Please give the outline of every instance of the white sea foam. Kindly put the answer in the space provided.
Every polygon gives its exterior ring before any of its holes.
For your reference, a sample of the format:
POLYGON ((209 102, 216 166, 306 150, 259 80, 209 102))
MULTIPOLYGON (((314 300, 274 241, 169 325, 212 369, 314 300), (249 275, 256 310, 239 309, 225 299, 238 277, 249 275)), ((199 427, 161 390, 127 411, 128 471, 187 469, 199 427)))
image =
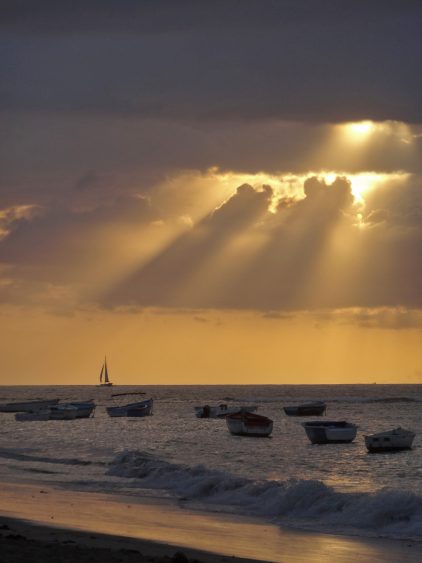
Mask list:
POLYGON ((125 451, 117 456, 111 464, 107 474, 138 480, 141 488, 170 490, 180 498, 217 506, 225 506, 234 511, 274 519, 282 524, 336 532, 344 532, 385 536, 389 537, 422 539, 422 498, 411 492, 384 489, 374 493, 350 493, 340 492, 318 480, 255 481, 233 475, 227 472, 209 469, 202 465, 191 467, 187 465, 171 463, 149 454, 137 451, 125 451))

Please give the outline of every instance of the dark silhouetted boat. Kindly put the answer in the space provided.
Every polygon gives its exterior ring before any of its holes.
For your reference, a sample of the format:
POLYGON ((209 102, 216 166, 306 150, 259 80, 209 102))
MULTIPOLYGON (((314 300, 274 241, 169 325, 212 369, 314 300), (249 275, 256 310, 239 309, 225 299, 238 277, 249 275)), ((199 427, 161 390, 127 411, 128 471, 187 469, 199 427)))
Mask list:
POLYGON ((267 437, 271 434, 273 427, 273 421, 267 417, 249 412, 240 412, 226 416, 226 424, 231 434, 236 435, 256 437, 267 437))
POLYGON ((252 412, 256 411, 258 407, 256 405, 246 406, 229 406, 224 403, 214 406, 206 405, 202 407, 194 407, 197 418, 224 418, 229 415, 244 412, 252 412))
POLYGON ((0 404, 0 412, 10 412, 14 413, 21 412, 33 412, 48 408, 48 407, 56 405, 59 401, 59 399, 53 399, 49 400, 41 400, 22 402, 16 402, 4 403, 0 404))
POLYGON ((287 406, 283 408, 287 416, 319 416, 324 414, 326 410, 326 404, 321 401, 314 401, 305 403, 295 406, 287 406))
POLYGON ((106 358, 105 359, 100 372, 100 382, 99 387, 105 387, 103 386, 109 387, 113 385, 113 384, 109 379, 106 358))
POLYGON ((152 398, 141 401, 120 406, 111 407, 107 407, 107 412, 110 417, 143 417, 147 416, 152 415, 153 407, 153 399, 152 398))

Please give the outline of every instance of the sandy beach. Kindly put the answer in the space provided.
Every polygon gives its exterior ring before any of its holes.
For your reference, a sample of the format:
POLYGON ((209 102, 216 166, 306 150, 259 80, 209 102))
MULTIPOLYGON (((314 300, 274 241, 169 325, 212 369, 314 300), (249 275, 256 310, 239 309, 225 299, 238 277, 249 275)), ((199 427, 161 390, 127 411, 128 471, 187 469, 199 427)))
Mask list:
POLYGON ((341 563, 385 561, 390 562, 414 562, 422 560, 422 546, 420 542, 338 536, 284 529, 247 518, 199 513, 170 503, 153 501, 140 504, 132 497, 77 492, 25 484, 2 483, 0 498, 0 521, 1 563, 12 563, 27 560, 30 554, 32 562, 65 561, 93 562, 100 561, 104 563, 141 561, 200 561, 204 563, 233 560, 240 561, 258 561, 294 563, 335 561, 341 563))

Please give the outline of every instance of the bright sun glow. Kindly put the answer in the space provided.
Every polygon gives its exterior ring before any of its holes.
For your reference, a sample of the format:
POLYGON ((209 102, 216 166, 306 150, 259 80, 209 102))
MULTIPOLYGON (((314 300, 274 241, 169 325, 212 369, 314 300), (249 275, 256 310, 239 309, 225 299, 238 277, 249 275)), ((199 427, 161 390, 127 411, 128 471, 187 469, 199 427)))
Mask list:
POLYGON ((358 122, 347 124, 347 128, 348 132, 354 136, 359 137, 363 137, 368 135, 374 130, 375 126, 373 122, 369 121, 361 121, 363 122, 358 122))
POLYGON ((365 194, 383 184, 390 182, 404 181, 409 176, 407 173, 399 172, 386 174, 386 173, 365 172, 357 174, 353 174, 337 172, 326 172, 318 174, 318 176, 323 178, 326 184, 331 185, 337 177, 343 176, 348 178, 351 183, 352 193, 357 203, 363 203, 365 198, 365 194))

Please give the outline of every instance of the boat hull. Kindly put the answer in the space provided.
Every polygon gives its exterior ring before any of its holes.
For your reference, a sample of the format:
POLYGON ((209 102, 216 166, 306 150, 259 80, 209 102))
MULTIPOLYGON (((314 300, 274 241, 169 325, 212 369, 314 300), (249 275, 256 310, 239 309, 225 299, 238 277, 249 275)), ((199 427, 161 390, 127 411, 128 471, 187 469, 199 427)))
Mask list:
POLYGON ((19 412, 15 414, 15 420, 18 421, 26 421, 30 422, 35 421, 46 421, 50 420, 50 412, 41 410, 37 412, 19 412))
POLYGON ((107 412, 110 417, 144 417, 152 415, 153 405, 153 400, 149 398, 149 400, 118 407, 107 407, 107 412))
POLYGON ((244 412, 255 412, 258 407, 254 405, 249 406, 237 407, 229 407, 223 403, 222 405, 214 406, 205 405, 204 407, 195 407, 196 418, 225 418, 231 415, 244 412))
POLYGON ((415 435, 413 432, 407 431, 399 432, 396 430, 394 431, 381 433, 364 437, 366 447, 370 453, 378 453, 400 451, 412 449, 412 446, 415 435))
POLYGON ((268 437, 272 433, 273 427, 273 421, 269 418, 251 413, 240 413, 232 415, 226 417, 226 424, 231 434, 240 436, 261 437, 268 437))
POLYGON ((74 420, 77 416, 78 409, 76 407, 72 407, 68 405, 58 405, 60 406, 50 408, 50 416, 49 420, 74 420))
POLYGON ((9 412, 13 413, 24 412, 34 412, 39 410, 48 408, 55 405, 59 403, 59 399, 53 399, 51 400, 34 401, 15 403, 6 403, 0 404, 0 412, 9 412))
POLYGON ((77 409, 77 412, 75 418, 89 418, 92 414, 94 411, 96 407, 95 403, 91 402, 88 402, 84 403, 69 403, 69 404, 77 409))
POLYGON ((326 406, 324 403, 318 404, 306 404, 295 406, 284 407, 284 411, 286 415, 291 416, 320 416, 324 414, 326 410, 326 406))
POLYGON ((312 444, 329 444, 350 443, 355 439, 357 432, 357 426, 353 424, 342 421, 340 422, 334 421, 336 422, 316 423, 303 423, 303 426, 308 437, 312 444))

